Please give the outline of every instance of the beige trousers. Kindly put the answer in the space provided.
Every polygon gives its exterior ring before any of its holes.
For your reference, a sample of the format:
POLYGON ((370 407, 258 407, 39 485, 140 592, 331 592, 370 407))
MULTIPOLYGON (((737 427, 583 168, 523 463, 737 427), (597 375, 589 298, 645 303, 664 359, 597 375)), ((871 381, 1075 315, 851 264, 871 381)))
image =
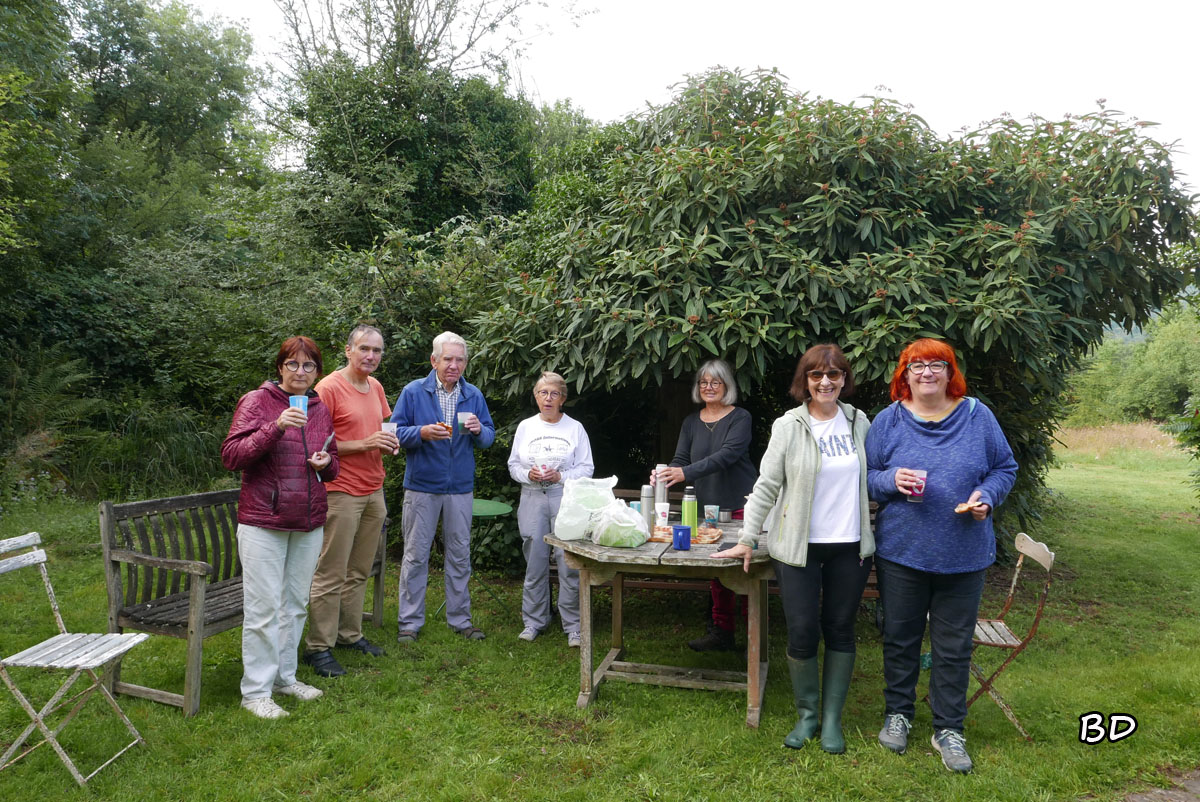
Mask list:
POLYGON ((309 609, 309 628, 305 643, 305 652, 323 651, 336 645, 355 643, 362 637, 362 620, 367 578, 370 573, 378 547, 386 514, 384 494, 381 488, 368 496, 355 496, 342 492, 332 491, 328 493, 328 513, 325 525, 323 545, 311 587, 309 609))

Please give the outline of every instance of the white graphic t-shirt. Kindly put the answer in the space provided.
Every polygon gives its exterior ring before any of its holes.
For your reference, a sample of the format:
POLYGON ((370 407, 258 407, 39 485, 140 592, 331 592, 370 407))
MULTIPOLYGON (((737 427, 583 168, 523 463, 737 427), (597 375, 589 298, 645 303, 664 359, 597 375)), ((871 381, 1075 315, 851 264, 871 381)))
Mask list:
POLYGON ((512 478, 523 485, 545 487, 546 483, 532 483, 529 479, 529 471, 534 467, 559 471, 564 479, 588 477, 592 475, 593 466, 589 438, 581 425, 564 413, 558 422, 548 423, 537 415, 520 422, 515 434, 508 464, 512 478))
POLYGON ((860 463, 847 418, 839 407, 835 417, 827 421, 810 420, 811 429, 821 454, 821 466, 815 482, 809 539, 809 543, 833 543, 856 542, 860 540, 859 515, 860 463))

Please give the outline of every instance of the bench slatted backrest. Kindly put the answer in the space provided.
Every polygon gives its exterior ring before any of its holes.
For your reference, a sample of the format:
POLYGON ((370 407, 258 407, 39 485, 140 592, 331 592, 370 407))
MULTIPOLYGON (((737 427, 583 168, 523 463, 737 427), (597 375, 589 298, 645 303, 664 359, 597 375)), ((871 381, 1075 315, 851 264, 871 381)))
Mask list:
MULTIPOLYGON (((215 568, 210 583, 238 576, 242 569, 236 558, 236 514, 239 489, 113 505, 108 547, 112 549, 126 549, 162 558, 198 560, 210 563, 215 568)), ((177 571, 126 565, 124 603, 128 605, 147 602, 189 589, 190 578, 177 571)))

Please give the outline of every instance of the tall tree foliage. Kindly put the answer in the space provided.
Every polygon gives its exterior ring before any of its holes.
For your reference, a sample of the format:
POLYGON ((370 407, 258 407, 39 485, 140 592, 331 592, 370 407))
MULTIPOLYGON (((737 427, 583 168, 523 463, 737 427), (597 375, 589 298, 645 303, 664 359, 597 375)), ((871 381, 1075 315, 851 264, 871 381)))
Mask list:
POLYGON ((431 72, 407 66, 399 59, 362 66, 340 55, 303 75, 299 85, 302 99, 293 109, 305 124, 306 175, 302 179, 301 219, 317 241, 358 248, 368 248, 390 228, 397 226, 428 232, 456 215, 511 214, 524 207, 532 181, 532 130, 530 106, 480 77, 462 78, 443 70, 431 72))
POLYGON ((1065 375, 1110 322, 1136 327, 1182 287, 1183 275, 1162 260, 1168 245, 1191 238, 1194 222, 1188 200, 1173 180, 1169 149, 1148 137, 1146 129, 1106 110, 1060 121, 1003 119, 959 137, 939 138, 910 110, 883 99, 850 106, 793 94, 776 73, 739 74, 719 71, 688 81, 673 102, 635 122, 630 140, 611 146, 589 200, 575 205, 545 201, 516 228, 502 303, 477 318, 480 378, 518 391, 534 369, 553 366, 583 390, 653 385, 688 374, 713 354, 730 358, 744 387, 762 387, 814 342, 841 342, 866 387, 868 408, 878 402, 899 350, 916 336, 943 337, 958 347, 972 391, 994 406, 1023 466, 1016 506, 1024 513, 1050 459, 1050 441, 1065 375))
POLYGON ((10 336, 68 341, 97 368, 102 380, 144 381, 155 375, 146 346, 156 335, 150 308, 162 286, 157 275, 131 272, 126 261, 130 252, 170 232, 186 229, 200 219, 217 185, 258 180, 263 168, 262 152, 250 131, 248 99, 252 76, 245 63, 250 51, 246 34, 206 22, 182 5, 150 5, 132 0, 90 0, 81 6, 68 63, 73 82, 69 108, 59 108, 60 117, 70 117, 72 133, 56 159, 63 202, 42 224, 21 258, 34 266, 16 292, 23 325, 10 336))

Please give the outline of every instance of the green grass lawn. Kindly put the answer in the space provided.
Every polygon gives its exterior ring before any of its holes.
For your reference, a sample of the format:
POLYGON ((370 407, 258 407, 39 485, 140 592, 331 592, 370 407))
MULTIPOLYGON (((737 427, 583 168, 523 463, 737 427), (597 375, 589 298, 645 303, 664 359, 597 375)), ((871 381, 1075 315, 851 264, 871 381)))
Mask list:
MULTIPOLYGON (((302 667, 300 677, 326 689, 326 697, 309 703, 282 700, 293 716, 278 722, 259 721, 239 709, 240 635, 238 630, 206 641, 202 709, 197 717, 185 720, 176 709, 123 697, 121 703, 147 740, 92 780, 92 797, 107 799, 174 800, 353 799, 467 800, 902 799, 1023 800, 1119 799, 1134 789, 1167 783, 1170 772, 1200 766, 1200 565, 1196 500, 1184 483, 1187 458, 1138 429, 1076 437, 1065 434, 1060 466, 1051 472, 1054 505, 1033 536, 1057 551, 1056 580, 1038 639, 996 683, 1036 740, 1027 744, 988 698, 973 705, 966 728, 977 772, 967 777, 948 774, 930 747, 929 710, 920 704, 908 755, 893 756, 874 742, 883 712, 880 641, 865 607, 859 621, 859 660, 846 712, 848 752, 826 756, 814 743, 797 752, 780 746, 793 721, 778 600, 772 598, 771 669, 760 730, 746 729, 744 695, 605 683, 593 708, 577 711, 578 657, 557 632, 529 644, 518 641, 520 584, 489 575, 502 603, 475 587, 475 623, 489 633, 486 641, 469 644, 432 619, 415 646, 397 646, 394 622, 367 633, 389 648, 383 659, 344 656, 350 675, 337 681, 317 681, 302 667), (1092 711, 1134 715, 1138 730, 1121 742, 1088 746, 1079 742, 1079 716, 1092 711)), ((58 500, 38 508, 5 509, 0 538, 40 530, 49 544, 51 570, 69 628, 103 631, 105 602, 94 506, 58 500)), ((626 602, 626 651, 633 660, 737 668, 734 655, 694 655, 684 643, 703 631, 707 594, 633 591, 626 602)), ((0 576, 0 650, 6 655, 51 633, 52 625, 35 573, 31 583, 0 576)), ((43 749, 0 774, 0 800, 85 799, 51 751, 43 749)), ((154 638, 126 659, 126 678, 182 689, 183 643, 154 638)), ((95 702, 63 736, 88 771, 124 731, 95 702)), ((6 691, 0 699, 0 747, 9 742, 28 722, 6 691)), ((1009 569, 996 567, 982 612, 998 611, 1009 569)), ((597 593, 598 653, 607 646, 608 592, 597 593)), ((441 602, 440 575, 431 582, 430 611, 441 602)), ((388 616, 396 609, 393 565, 388 616)))

